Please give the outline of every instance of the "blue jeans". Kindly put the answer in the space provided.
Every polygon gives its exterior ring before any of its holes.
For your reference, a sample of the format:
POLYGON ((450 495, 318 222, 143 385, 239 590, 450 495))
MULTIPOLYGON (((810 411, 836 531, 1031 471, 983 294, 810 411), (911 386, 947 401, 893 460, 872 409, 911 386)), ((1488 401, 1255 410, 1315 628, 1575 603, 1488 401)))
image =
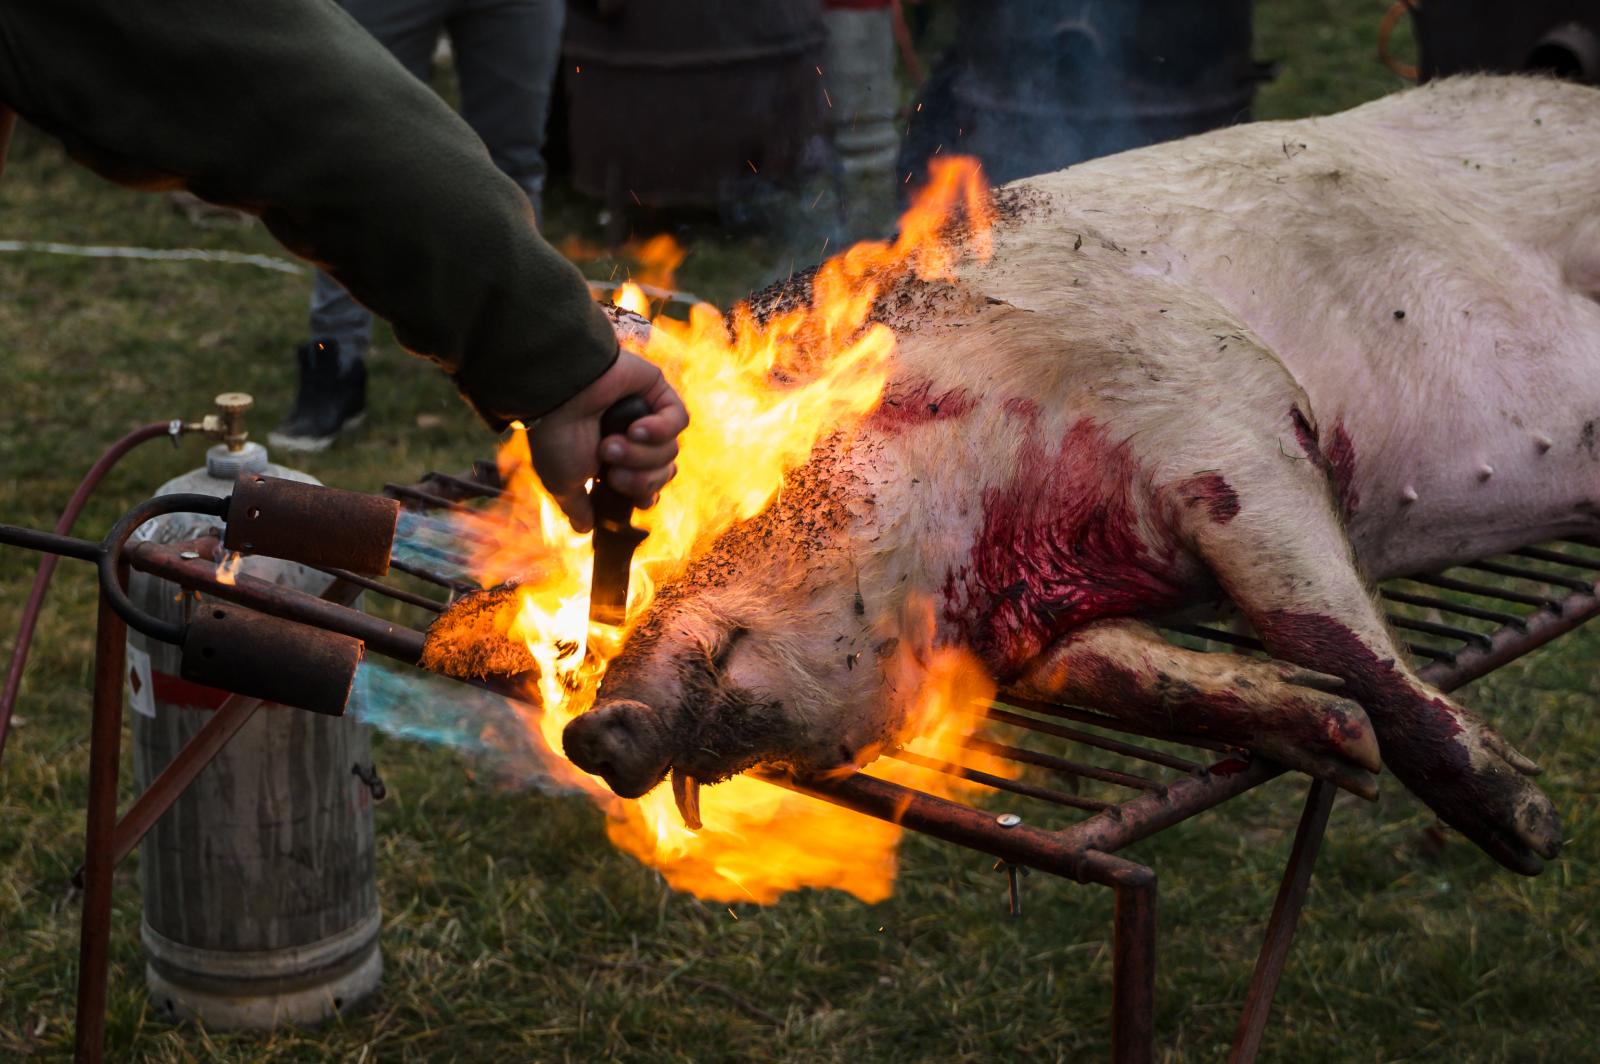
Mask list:
MULTIPOLYGON (((538 214, 546 170, 542 154, 552 86, 557 69, 564 16, 564 0, 340 0, 347 11, 417 77, 428 80, 440 32, 449 32, 460 87, 462 116, 484 142, 495 164, 521 187, 538 214)), ((310 300, 310 334, 313 339, 334 338, 339 344, 342 360, 361 358, 370 343, 371 315, 332 278, 317 271, 310 300)))

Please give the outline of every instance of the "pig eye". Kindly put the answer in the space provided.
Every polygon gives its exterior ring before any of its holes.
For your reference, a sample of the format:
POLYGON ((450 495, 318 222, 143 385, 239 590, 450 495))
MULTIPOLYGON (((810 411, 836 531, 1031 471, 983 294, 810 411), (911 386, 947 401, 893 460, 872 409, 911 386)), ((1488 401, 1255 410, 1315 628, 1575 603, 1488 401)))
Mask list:
POLYGON ((709 655, 711 668, 718 673, 725 671, 728 660, 736 646, 750 633, 750 629, 744 626, 735 626, 729 630, 720 643, 712 649, 709 655))

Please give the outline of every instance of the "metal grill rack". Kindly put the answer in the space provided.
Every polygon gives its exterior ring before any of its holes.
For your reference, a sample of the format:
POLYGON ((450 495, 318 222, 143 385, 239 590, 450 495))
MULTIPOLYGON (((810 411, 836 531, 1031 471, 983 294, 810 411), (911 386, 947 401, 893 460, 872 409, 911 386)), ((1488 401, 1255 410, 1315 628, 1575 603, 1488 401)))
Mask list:
MULTIPOLYGON (((766 774, 770 782, 994 856, 1010 876, 1013 912, 1020 912, 1020 872, 1030 868, 1112 888, 1116 892, 1112 1021, 1114 1060, 1148 1061, 1153 1055, 1156 875, 1152 868, 1116 855, 1118 851, 1284 774, 1283 768, 1205 737, 1153 730, 1085 708, 1036 701, 1003 692, 983 713, 992 729, 969 740, 968 749, 1015 765, 1015 775, 1001 775, 904 751, 891 756, 926 772, 958 776, 982 789, 1024 799, 1026 812, 997 814, 879 778, 871 769, 840 780, 766 774)), ((1600 611, 1600 548, 1575 540, 1522 549, 1426 575, 1388 582, 1379 590, 1387 613, 1424 680, 1446 691, 1453 690, 1577 627, 1600 611)), ((1231 1060, 1252 1060, 1257 1052, 1307 889, 1335 790, 1331 784, 1313 780, 1243 1010, 1231 1060)), ((386 484, 385 492, 413 511, 475 512, 472 503, 501 495, 495 466, 479 461, 469 477, 430 472, 414 485, 386 484)), ((394 568, 452 597, 477 585, 465 578, 463 561, 443 551, 432 565, 398 551, 394 568)), ((1263 653, 1261 642, 1249 633, 1210 623, 1168 628, 1173 641, 1195 648, 1263 653)), ((379 581, 334 574, 407 604, 438 613, 444 603, 379 581)))

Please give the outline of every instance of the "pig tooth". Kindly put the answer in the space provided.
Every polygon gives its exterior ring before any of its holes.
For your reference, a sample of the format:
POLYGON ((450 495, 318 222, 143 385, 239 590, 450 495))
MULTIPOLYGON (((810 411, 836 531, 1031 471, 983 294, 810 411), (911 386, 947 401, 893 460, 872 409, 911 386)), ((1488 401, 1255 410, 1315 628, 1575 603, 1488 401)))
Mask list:
POLYGON ((1538 434, 1534 437, 1537 448, 1541 454, 1546 453, 1553 447, 1553 439, 1546 435, 1542 434, 1538 434))
POLYGON ((1481 481, 1486 481, 1494 474, 1494 470, 1493 466, 1487 463, 1482 463, 1477 470, 1478 479, 1481 481))
POLYGON ((1419 496, 1415 488, 1408 485, 1403 490, 1401 494, 1403 503, 1408 505, 1417 501, 1419 496))
POLYGON ((677 808, 685 826, 690 830, 700 830, 702 826, 699 803, 699 780, 678 768, 673 768, 672 773, 672 789, 677 808))

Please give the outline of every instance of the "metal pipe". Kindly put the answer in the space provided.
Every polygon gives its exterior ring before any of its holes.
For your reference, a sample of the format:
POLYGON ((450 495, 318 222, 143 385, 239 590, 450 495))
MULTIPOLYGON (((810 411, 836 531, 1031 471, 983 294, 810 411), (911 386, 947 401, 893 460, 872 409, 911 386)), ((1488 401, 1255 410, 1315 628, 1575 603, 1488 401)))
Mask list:
POLYGON ((1120 806, 1114 807, 1062 830, 1059 834, 1065 844, 1074 849, 1114 852, 1165 829, 1282 774, 1285 768, 1257 757, 1246 761, 1241 755, 1215 764, 1205 775, 1181 779, 1168 786, 1165 793, 1148 793, 1120 806))
POLYGON ((1100 811, 1110 807, 1109 803, 994 775, 983 771, 903 750, 885 755, 894 760, 976 782, 994 789, 1009 792, 1068 807, 1091 811, 1100 811))
POLYGON ((1154 988, 1156 964, 1157 892, 1154 872, 1144 866, 1134 865, 1112 884, 1115 891, 1113 952, 1112 1059, 1115 1064, 1150 1064, 1154 1051, 1154 988))
POLYGON ((1523 626, 1523 618, 1519 615, 1499 610, 1492 610, 1451 601, 1434 596, 1419 595, 1382 588, 1379 595, 1386 600, 1441 611, 1493 622, 1499 625, 1511 625, 1519 627, 1523 626))
POLYGON ((124 568, 122 560, 127 541, 140 526, 157 517, 175 513, 196 513, 227 519, 230 499, 195 493, 176 493, 152 498, 132 508, 120 518, 104 540, 98 561, 101 592, 126 624, 150 638, 172 644, 183 642, 184 628, 180 624, 145 614, 129 598, 118 574, 124 568))
POLYGON ((1083 853, 1063 844, 1060 834, 1015 821, 997 831, 997 816, 859 773, 844 779, 801 778, 779 773, 758 773, 758 777, 796 792, 806 794, 962 846, 984 852, 1002 860, 1081 881, 1093 881, 1094 867, 1086 869, 1083 853))
POLYGON ((364 641, 371 650, 407 664, 417 665, 423 650, 424 634, 404 626, 379 619, 358 610, 328 602, 308 593, 239 573, 229 585, 216 580, 214 564, 203 559, 185 559, 169 545, 142 542, 129 547, 124 555, 135 569, 268 614, 319 627, 364 641))
POLYGON ((964 744, 969 749, 980 750, 1015 762, 1034 765, 1068 777, 1091 779, 1141 791, 1164 791, 1164 785, 1148 778, 1074 761, 1049 754, 1001 743, 975 735, 964 744))
POLYGON ((1447 692, 1479 678, 1564 634, 1584 622, 1600 614, 1600 586, 1588 592, 1571 595, 1553 609, 1531 614, 1526 618, 1523 630, 1501 629, 1489 636, 1489 647, 1465 647, 1449 665, 1430 666, 1419 671, 1419 678, 1447 692))
POLYGON ((53 557, 65 557, 86 561, 97 561, 101 552, 101 545, 96 542, 15 525, 0 523, 0 545, 14 546, 38 552, 53 557))
MULTIPOLYGON (((125 659, 126 627, 106 595, 99 598, 96 638, 85 851, 85 887, 81 913, 75 1031, 75 1059, 81 1064, 98 1064, 103 1056, 114 863, 110 839, 115 825, 125 659)), ((126 583, 127 566, 120 566, 112 573, 114 579, 126 583)))
POLYGON ((1304 905, 1336 791, 1335 786, 1325 780, 1313 779, 1310 784, 1304 810, 1297 829, 1288 863, 1272 910, 1229 1058, 1229 1064, 1249 1064, 1256 1059, 1275 996, 1304 905))
POLYGON ((986 719, 1065 739, 1077 743, 1188 773, 1200 772, 1205 766, 1160 751, 1070 728, 1007 711, 998 707, 1003 703, 996 703, 982 712, 986 719))
POLYGON ((1560 600, 1541 595, 1534 595, 1506 589, 1490 587, 1440 575, 1414 576, 1404 578, 1414 583, 1531 606, 1549 609, 1560 609, 1560 600))
MULTIPOLYGON (((4 684, 0 691, 0 758, 3 754, 10 722, 31 642, 48 588, 61 555, 52 551, 41 560, 22 613, 4 684)), ((107 473, 128 453, 142 443, 165 436, 176 440, 183 427, 180 420, 149 423, 130 432, 109 446, 82 478, 56 522, 54 533, 62 537, 70 534, 77 519, 92 493, 107 473)), ((3 167, 6 109, 0 104, 0 167, 3 167)), ((93 548, 97 556, 98 544, 93 548)), ((91 556, 80 560, 94 560, 91 556)))

